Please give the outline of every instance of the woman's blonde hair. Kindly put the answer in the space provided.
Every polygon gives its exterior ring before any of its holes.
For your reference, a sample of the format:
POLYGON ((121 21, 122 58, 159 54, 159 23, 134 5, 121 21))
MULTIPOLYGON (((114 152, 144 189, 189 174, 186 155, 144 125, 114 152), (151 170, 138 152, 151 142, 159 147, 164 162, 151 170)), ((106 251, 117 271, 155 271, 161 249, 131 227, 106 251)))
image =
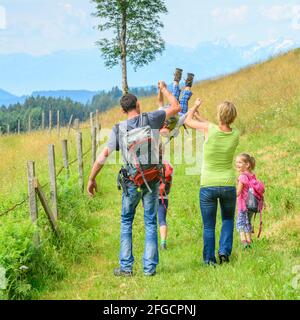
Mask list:
POLYGON ((256 162, 254 157, 250 155, 245 153, 242 153, 237 156, 242 159, 245 163, 249 164, 251 170, 254 170, 255 168, 256 162))
POLYGON ((217 109, 217 113, 218 121, 219 121, 223 124, 229 125, 234 122, 235 119, 237 115, 237 113, 235 105, 231 102, 226 101, 218 105, 217 109))

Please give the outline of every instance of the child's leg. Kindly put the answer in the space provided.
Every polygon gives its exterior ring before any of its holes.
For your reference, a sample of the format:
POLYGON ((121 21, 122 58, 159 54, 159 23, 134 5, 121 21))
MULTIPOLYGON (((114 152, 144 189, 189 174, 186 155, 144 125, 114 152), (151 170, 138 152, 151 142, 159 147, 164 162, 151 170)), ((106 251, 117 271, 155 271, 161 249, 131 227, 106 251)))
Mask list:
POLYGON ((192 95, 191 88, 193 83, 194 75, 195 74, 189 73, 187 74, 187 78, 185 82, 185 88, 183 92, 182 96, 180 100, 181 110, 180 115, 185 114, 187 113, 188 109, 188 102, 190 98, 192 95))
POLYGON ((245 248, 248 246, 245 229, 246 223, 246 212, 239 212, 238 215, 236 223, 236 227, 238 232, 240 233, 240 237, 241 243, 244 249, 245 248))
POLYGON ((250 243, 251 245, 252 239, 252 232, 253 228, 251 222, 251 221, 253 214, 252 212, 247 212, 246 217, 247 218, 246 223, 245 229, 246 233, 246 239, 249 245, 250 243))
POLYGON ((181 115, 186 114, 188 110, 188 102, 189 100, 192 95, 191 88, 186 86, 183 92, 180 100, 181 112, 178 114, 181 115))
POLYGON ((159 199, 158 212, 158 217, 160 228, 161 246, 162 249, 166 249, 167 232, 167 228, 166 217, 168 205, 168 199, 164 199, 163 203, 161 199, 159 199))

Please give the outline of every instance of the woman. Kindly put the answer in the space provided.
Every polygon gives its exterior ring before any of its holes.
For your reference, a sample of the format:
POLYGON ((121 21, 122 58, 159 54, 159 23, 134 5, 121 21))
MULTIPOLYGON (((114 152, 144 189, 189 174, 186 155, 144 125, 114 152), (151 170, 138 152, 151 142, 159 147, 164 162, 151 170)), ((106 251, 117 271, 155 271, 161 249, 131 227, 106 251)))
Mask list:
POLYGON ((232 249, 234 222, 234 218, 236 202, 235 172, 233 168, 233 159, 236 148, 239 142, 239 134, 238 130, 230 126, 234 121, 237 115, 236 109, 233 103, 225 101, 217 107, 217 113, 218 125, 209 122, 202 118, 198 111, 202 101, 198 98, 195 103, 195 105, 188 113, 185 123, 190 127, 204 132, 205 140, 203 147, 203 160, 201 172, 200 205, 204 228, 203 233, 204 246, 203 253, 204 264, 216 264, 215 249, 215 234, 216 216, 218 204, 218 199, 221 206, 222 226, 218 252, 220 263, 228 262, 232 249))

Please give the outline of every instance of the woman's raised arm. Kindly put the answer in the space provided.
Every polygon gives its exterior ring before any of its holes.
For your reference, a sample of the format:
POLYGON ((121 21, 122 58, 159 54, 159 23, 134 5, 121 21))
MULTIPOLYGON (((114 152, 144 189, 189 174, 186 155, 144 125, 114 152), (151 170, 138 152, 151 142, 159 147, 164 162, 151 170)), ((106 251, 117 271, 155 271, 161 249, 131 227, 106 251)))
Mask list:
POLYGON ((194 129, 204 131, 206 134, 208 131, 209 122, 203 118, 202 118, 198 112, 198 109, 202 103, 202 100, 199 98, 197 98, 195 102, 195 103, 194 107, 189 110, 185 121, 184 123, 188 126, 194 129), (196 116, 197 120, 193 120, 194 116, 196 116))

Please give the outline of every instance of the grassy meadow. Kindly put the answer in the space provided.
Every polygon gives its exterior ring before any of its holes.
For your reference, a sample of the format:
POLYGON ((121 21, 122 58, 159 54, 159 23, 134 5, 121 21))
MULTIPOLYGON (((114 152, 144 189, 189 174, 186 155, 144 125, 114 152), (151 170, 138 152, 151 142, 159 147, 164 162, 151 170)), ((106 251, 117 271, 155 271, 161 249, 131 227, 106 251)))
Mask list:
MULTIPOLYGON (((300 91, 299 71, 300 63, 300 48, 263 63, 255 65, 228 76, 194 84, 191 105, 197 96, 205 100, 201 111, 211 121, 215 121, 216 105, 224 100, 232 100, 238 108, 238 118, 235 124, 242 133, 237 153, 246 152, 253 154, 257 162, 256 174, 266 184, 266 205, 262 237, 255 240, 251 250, 244 251, 240 248, 238 235, 235 230, 234 246, 230 264, 213 268, 202 265, 202 226, 199 207, 199 175, 185 175, 186 164, 176 165, 168 215, 169 234, 167 251, 161 252, 156 277, 144 278, 142 270, 142 260, 144 241, 143 212, 140 204, 136 213, 133 230, 133 247, 135 259, 134 278, 114 278, 112 269, 118 265, 121 195, 115 186, 119 165, 107 165, 97 178, 99 191, 94 200, 80 194, 77 178, 77 163, 72 164, 70 180, 66 180, 64 172, 58 177, 59 223, 63 239, 60 243, 53 237, 45 216, 40 208, 39 229, 42 241, 40 249, 35 249, 32 245, 33 228, 30 222, 27 203, 0 218, 0 265, 5 267, 8 280, 7 290, 0 290, 0 299, 300 299, 300 283, 295 286, 295 266, 300 265, 300 211, 299 186, 300 141, 299 137, 300 91)), ((54 130, 50 136, 47 132, 35 132, 18 136, 0 137, 0 213, 25 197, 27 192, 26 160, 36 160, 36 173, 42 184, 48 182, 47 145, 52 142, 56 147, 57 170, 62 166, 61 141, 67 134, 64 130, 60 138, 54 130)), ((121 119, 118 107, 100 115, 102 128, 109 128, 121 119)), ((156 96, 141 101, 143 112, 156 109, 156 96)), ((74 132, 69 137, 69 160, 76 158, 76 142, 74 132)), ((87 127, 83 129, 84 152, 90 145, 90 131, 87 127)), ((91 165, 91 156, 86 154, 84 171, 86 181, 91 165)), ((217 235, 218 240, 221 218, 218 214, 217 235)), ((257 232, 259 222, 256 218, 255 224, 257 232)))

